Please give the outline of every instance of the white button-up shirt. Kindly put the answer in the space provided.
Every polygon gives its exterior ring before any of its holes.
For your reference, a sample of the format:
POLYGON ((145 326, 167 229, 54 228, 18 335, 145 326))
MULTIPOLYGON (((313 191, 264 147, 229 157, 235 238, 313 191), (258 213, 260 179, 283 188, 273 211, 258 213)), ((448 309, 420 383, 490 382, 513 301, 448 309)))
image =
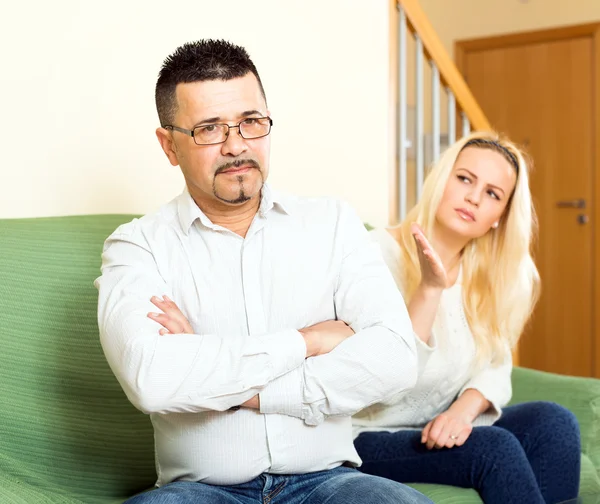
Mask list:
POLYGON ((99 292, 99 323, 101 342, 108 362, 132 404, 150 415, 154 427, 158 486, 174 480, 200 481, 211 484, 236 484, 253 479, 261 473, 298 474, 334 468, 346 462, 359 466, 360 460, 354 448, 350 415, 415 384, 417 359, 413 332, 406 307, 376 244, 372 242, 358 217, 347 205, 331 199, 303 199, 278 195, 264 186, 260 206, 245 238, 211 222, 186 191, 155 213, 121 226, 106 240, 102 260, 102 275, 95 281, 99 292), (305 359, 306 347, 299 329, 330 319, 343 320, 356 332, 328 354, 305 359), (152 295, 169 295, 188 318, 195 334, 158 336, 160 325, 146 316, 157 309, 149 302, 152 295), (229 410, 259 393, 261 410, 229 410))

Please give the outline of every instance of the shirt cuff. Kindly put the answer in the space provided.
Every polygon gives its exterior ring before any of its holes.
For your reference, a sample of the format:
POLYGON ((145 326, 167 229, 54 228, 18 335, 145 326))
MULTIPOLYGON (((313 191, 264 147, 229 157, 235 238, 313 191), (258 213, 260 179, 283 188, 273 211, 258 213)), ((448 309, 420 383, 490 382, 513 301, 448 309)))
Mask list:
POLYGON ((254 337, 260 344, 261 349, 269 354, 273 380, 302 365, 306 357, 306 345, 304 339, 299 331, 291 329, 275 333, 254 337))
POLYGON ((303 365, 296 368, 284 375, 270 382, 260 393, 260 412, 264 414, 283 414, 299 418, 302 418, 303 402, 303 365))

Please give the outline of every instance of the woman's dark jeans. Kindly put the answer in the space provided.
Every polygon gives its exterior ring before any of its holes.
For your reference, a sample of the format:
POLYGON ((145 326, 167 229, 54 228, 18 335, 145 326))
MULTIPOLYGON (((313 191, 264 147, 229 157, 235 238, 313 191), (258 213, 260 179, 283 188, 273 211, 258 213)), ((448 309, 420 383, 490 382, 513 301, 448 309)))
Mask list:
POLYGON ((505 408, 501 417, 492 427, 475 427, 463 446, 458 447, 428 450, 420 441, 421 431, 409 430, 394 432, 369 432, 361 434, 355 441, 356 448, 363 461, 360 471, 405 483, 434 483, 476 489, 486 504, 552 504, 577 497, 579 487, 581 450, 579 427, 575 416, 568 410, 554 403, 544 402, 529 402, 505 408))

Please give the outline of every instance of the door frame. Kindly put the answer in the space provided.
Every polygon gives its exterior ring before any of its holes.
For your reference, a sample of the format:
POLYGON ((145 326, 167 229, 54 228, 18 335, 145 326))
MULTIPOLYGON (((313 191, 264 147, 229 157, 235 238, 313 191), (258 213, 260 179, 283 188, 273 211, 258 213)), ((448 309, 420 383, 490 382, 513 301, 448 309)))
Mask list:
POLYGON ((592 367, 594 376, 600 379, 600 224, 600 23, 587 24, 540 30, 473 39, 455 41, 454 45, 455 61, 460 72, 464 75, 467 53, 484 50, 504 48, 513 46, 585 37, 591 37, 593 50, 593 67, 592 71, 593 87, 593 110, 594 116, 592 137, 594 143, 592 155, 593 163, 592 184, 593 204, 590 212, 592 229, 592 318, 591 322, 592 334, 592 355, 593 363, 592 367))

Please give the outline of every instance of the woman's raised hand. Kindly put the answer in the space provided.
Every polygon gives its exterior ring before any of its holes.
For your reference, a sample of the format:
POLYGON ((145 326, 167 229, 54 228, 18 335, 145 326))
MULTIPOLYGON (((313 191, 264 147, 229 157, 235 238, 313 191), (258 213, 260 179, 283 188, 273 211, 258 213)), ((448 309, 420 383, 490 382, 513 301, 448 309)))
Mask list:
POLYGON ((439 256, 427 239, 421 227, 415 223, 411 223, 411 232, 416 243, 420 263, 421 273, 421 285, 430 288, 437 288, 446 289, 448 282, 447 272, 439 256))

